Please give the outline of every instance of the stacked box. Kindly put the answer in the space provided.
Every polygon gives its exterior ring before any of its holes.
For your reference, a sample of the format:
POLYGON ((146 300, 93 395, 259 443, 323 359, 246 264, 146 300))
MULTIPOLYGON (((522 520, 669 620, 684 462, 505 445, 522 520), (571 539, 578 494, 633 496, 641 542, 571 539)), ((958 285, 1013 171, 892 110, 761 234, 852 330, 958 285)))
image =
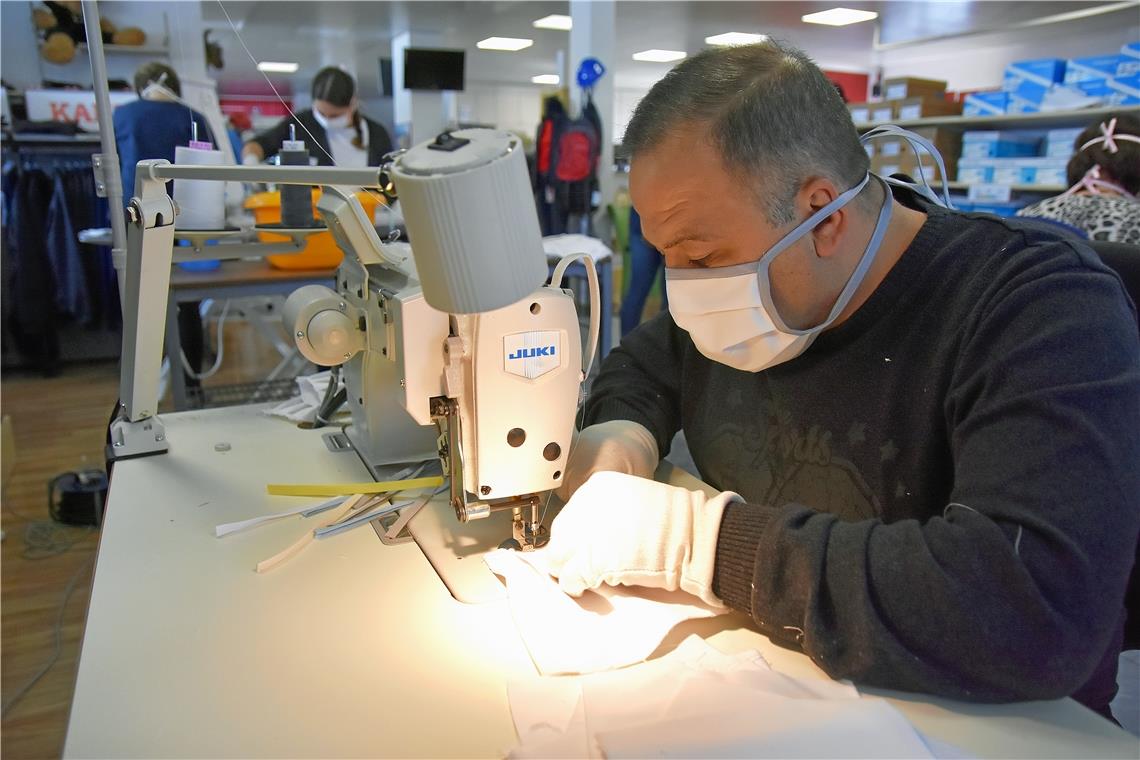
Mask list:
POLYGON ((1140 60, 1140 41, 1129 43, 1123 46, 1120 52, 1124 55, 1135 59, 1140 60))
POLYGON ((873 104, 866 102, 852 103, 848 104, 848 109, 855 124, 861 124, 871 122, 870 113, 870 109, 873 104))
POLYGON ((962 137, 961 157, 966 159, 1037 156, 1042 139, 1042 133, 1038 131, 983 131, 971 130, 964 133, 962 137))
MULTIPOLYGON (((913 172, 917 169, 914 151, 902 137, 882 137, 871 141, 877 145, 874 158, 878 159, 876 172, 885 171, 887 175, 900 171, 915 176, 913 172)), ((948 178, 954 177, 961 144, 961 132, 944 128, 924 127, 912 131, 931 142, 942 158, 947 170, 948 178)), ((934 159, 920 147, 922 162, 928 181, 940 176, 934 159)))
POLYGON ((990 183, 1008 185, 1052 185, 1063 186, 1065 182, 1067 159, 1036 157, 1024 158, 998 158, 962 159, 958 164, 957 181, 970 184, 990 183))
POLYGON ((958 115, 962 113, 962 104, 947 101, 942 97, 919 96, 906 98, 898 101, 896 116, 897 120, 904 120, 935 116, 958 115))
POLYGON ((1000 115, 1006 112, 1009 100, 1009 93, 1002 91, 997 92, 980 92, 967 95, 963 104, 963 114, 968 116, 991 115, 1000 115))
POLYGON ((1065 67, 1064 84, 1073 84, 1093 80, 1100 80, 1133 74, 1140 71, 1140 60, 1119 53, 1110 55, 1096 56, 1068 60, 1065 67))
POLYGON ((947 86, 947 81, 925 79, 910 77, 887 78, 882 85, 885 100, 900 100, 915 97, 930 97, 942 99, 947 86))
POLYGON ((1067 159, 1072 155, 1074 148, 1074 143, 1079 135, 1083 132, 1083 127, 1056 129, 1047 131, 1042 153, 1043 156, 1053 158, 1062 158, 1067 159))
POLYGON ((1065 74, 1066 60, 1049 58, 1026 61, 1017 61, 1006 67, 1003 83, 1003 90, 1009 94, 1009 101, 1006 109, 1007 113, 1029 113, 1039 111, 1045 96, 1054 85, 1063 81, 1065 74))
POLYGON ((1108 96, 1108 102, 1114 105, 1140 105, 1140 72, 1132 75, 1115 77, 1107 81, 1112 94, 1108 96))
POLYGON ((870 104, 869 122, 878 123, 889 122, 897 118, 897 102, 892 100, 870 104))

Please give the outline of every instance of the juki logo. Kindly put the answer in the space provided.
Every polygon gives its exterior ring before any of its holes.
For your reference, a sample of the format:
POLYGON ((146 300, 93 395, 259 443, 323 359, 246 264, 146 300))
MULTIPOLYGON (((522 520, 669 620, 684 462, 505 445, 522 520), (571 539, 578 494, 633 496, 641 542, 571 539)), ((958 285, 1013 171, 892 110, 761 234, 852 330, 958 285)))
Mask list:
POLYGON ((513 352, 508 354, 508 360, 516 360, 537 357, 556 356, 556 347, 552 345, 540 347, 530 348, 520 348, 513 352))

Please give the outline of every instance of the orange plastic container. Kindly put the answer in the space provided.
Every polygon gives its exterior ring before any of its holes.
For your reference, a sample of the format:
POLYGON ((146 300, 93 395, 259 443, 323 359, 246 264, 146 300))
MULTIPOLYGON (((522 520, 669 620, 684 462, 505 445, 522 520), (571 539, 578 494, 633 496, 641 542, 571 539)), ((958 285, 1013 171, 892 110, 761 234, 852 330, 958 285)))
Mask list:
MULTIPOLYGON (((267 256, 268 260, 272 266, 283 269, 333 269, 340 265, 344 255, 330 232, 326 231, 307 236, 304 250, 295 254, 267 256)), ((256 224, 261 225, 281 222, 281 211, 280 192, 255 193, 245 200, 244 207, 253 211, 256 224)), ((379 194, 357 192, 356 196, 369 220, 374 219, 375 209, 384 201, 379 194)), ((289 240, 288 236, 260 231, 259 238, 262 242, 280 242, 289 240)), ((321 194, 320 188, 313 188, 312 193, 314 208, 314 217, 318 218, 315 208, 321 194)))

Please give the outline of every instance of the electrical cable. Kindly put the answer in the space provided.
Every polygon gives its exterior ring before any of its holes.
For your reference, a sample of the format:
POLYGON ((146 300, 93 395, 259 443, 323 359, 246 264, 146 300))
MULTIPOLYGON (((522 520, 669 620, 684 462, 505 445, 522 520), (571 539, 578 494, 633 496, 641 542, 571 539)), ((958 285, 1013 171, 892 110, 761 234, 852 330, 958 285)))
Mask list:
POLYGON ((202 380, 212 377, 220 368, 223 362, 225 349, 223 332, 225 322, 231 301, 227 300, 224 305, 218 322, 215 355, 215 361, 211 368, 201 373, 195 372, 184 352, 180 352, 182 366, 186 373, 195 379, 202 380))
POLYGON ((7 716, 10 710, 29 693, 42 677, 48 673, 58 660, 62 652, 62 636, 63 620, 68 602, 80 578, 87 569, 93 567, 94 562, 93 558, 83 563, 69 581, 58 609, 57 618, 54 629, 54 651, 48 660, 36 674, 10 698, 5 702, 0 710, 0 717, 7 716))

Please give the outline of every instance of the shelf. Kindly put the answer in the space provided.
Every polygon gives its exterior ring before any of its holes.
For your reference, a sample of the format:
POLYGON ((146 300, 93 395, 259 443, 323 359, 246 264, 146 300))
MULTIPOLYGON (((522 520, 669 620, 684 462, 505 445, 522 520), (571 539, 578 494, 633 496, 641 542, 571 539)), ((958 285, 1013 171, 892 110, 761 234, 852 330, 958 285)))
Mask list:
POLYGON ((1066 127, 1083 126, 1113 115, 1126 114, 1140 116, 1140 106, 1119 106, 1079 110, 1024 114, 1013 114, 986 116, 947 116, 897 120, 887 122, 859 123, 854 126, 861 132, 886 124, 890 124, 909 129, 928 127, 943 127, 969 129, 1044 129, 1066 127))
MULTIPOLYGON (((103 44, 104 54, 119 53, 141 55, 168 56, 169 52, 168 48, 164 46, 151 46, 145 45, 139 46, 108 44, 103 44)), ((76 48, 77 53, 87 55, 89 46, 85 43, 77 43, 76 48)), ((67 65, 65 64, 54 64, 53 62, 45 60, 46 63, 50 63, 54 65, 67 65)), ((38 47, 43 48, 44 44, 41 40, 38 47)))
MULTIPOLYGON (((1059 185, 1015 184, 1010 186, 1011 191, 1017 193, 1032 193, 1057 194, 1062 192, 1067 189, 1064 185, 1059 185)), ((978 184, 1000 184, 998 183, 979 183, 957 182, 948 182, 950 190, 968 190, 971 185, 978 184)), ((936 190, 941 187, 941 183, 932 183, 936 190)))

